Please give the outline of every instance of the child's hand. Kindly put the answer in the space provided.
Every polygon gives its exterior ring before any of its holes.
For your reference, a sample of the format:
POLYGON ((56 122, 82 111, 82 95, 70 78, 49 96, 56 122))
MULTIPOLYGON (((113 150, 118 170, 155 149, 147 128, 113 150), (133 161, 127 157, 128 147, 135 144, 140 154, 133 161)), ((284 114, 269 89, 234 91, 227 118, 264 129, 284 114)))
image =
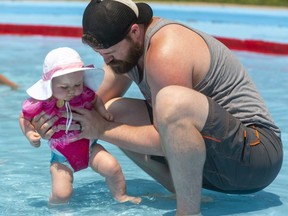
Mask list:
POLYGON ((30 131, 26 133, 26 136, 32 146, 37 148, 40 147, 41 143, 40 141, 41 137, 40 134, 35 131, 30 131))
POLYGON ((107 111, 101 99, 102 98, 97 97, 96 100, 95 105, 96 109, 100 114, 100 115, 108 121, 114 121, 114 118, 112 114, 107 111))
POLYGON ((103 117, 108 121, 112 121, 110 122, 114 121, 114 118, 112 114, 108 112, 107 111, 103 117))

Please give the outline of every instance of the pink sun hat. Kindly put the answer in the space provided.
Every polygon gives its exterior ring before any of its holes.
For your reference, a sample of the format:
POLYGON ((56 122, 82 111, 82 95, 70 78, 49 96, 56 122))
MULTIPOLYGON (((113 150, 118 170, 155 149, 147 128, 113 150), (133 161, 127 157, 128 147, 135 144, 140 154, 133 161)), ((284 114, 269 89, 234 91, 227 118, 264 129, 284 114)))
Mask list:
POLYGON ((44 100, 49 99, 52 95, 52 91, 51 82, 53 78, 67 74, 80 71, 84 71, 84 85, 93 90, 96 91, 100 85, 102 81, 104 76, 104 71, 98 67, 97 69, 92 66, 85 66, 80 56, 74 49, 67 47, 61 47, 52 50, 46 55, 43 66, 43 71, 42 78, 29 88, 26 91, 29 96, 37 100, 44 100))

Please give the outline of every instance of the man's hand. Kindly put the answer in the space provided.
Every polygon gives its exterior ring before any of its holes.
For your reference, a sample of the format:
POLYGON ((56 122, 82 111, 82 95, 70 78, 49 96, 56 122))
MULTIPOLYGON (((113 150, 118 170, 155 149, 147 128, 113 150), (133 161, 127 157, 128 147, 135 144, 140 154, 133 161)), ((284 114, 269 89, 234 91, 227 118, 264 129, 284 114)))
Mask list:
POLYGON ((80 126, 76 126, 74 127, 79 127, 80 130, 81 128, 81 132, 79 135, 79 139, 83 138, 92 139, 98 139, 105 130, 105 125, 106 127, 107 122, 95 109, 89 110, 81 108, 72 108, 73 112, 73 120, 74 120, 78 122, 80 126))
POLYGON ((53 127, 54 123, 59 119, 56 115, 52 117, 46 114, 44 113, 46 112, 41 112, 41 113, 35 116, 31 123, 42 138, 47 140, 50 139, 55 132, 59 131, 60 130, 56 127, 53 127))

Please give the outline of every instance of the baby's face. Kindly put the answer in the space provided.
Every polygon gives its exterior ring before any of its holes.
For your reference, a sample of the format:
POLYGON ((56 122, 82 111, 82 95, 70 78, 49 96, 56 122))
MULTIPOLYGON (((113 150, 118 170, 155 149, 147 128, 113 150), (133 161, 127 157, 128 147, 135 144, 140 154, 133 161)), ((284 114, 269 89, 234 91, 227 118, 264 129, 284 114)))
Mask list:
POLYGON ((81 94, 83 90, 83 80, 84 72, 82 71, 78 71, 80 72, 76 72, 64 75, 58 77, 54 77, 52 80, 52 87, 53 97, 57 99, 64 100, 68 101, 72 99, 72 98, 81 94))

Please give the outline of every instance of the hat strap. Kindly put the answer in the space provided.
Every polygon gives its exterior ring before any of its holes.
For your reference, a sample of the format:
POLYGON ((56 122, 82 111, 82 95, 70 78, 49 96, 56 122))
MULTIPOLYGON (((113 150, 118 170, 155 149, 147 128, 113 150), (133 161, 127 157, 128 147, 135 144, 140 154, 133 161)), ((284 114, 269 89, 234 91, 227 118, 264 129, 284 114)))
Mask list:
POLYGON ((51 80, 54 73, 56 73, 56 72, 68 69, 77 68, 82 68, 84 66, 83 62, 76 62, 67 64, 59 65, 55 67, 51 70, 47 72, 44 72, 42 76, 42 78, 44 81, 51 80))

